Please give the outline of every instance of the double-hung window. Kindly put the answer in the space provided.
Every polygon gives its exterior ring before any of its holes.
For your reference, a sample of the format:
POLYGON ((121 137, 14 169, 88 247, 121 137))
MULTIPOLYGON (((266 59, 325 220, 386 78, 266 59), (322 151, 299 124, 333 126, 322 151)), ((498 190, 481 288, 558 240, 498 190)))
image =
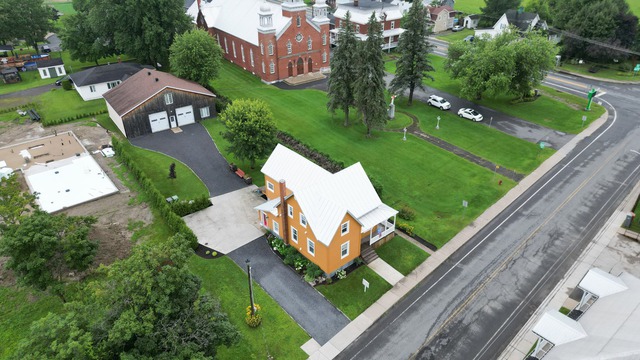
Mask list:
POLYGON ((313 256, 315 256, 315 244, 313 240, 309 239, 307 239, 307 249, 309 254, 313 256))
POLYGON ((291 239, 293 242, 298 243, 298 233, 297 229, 292 226, 291 227, 291 239))
POLYGON ((173 94, 171 93, 167 93, 164 95, 165 105, 168 105, 173 104, 173 94))
POLYGON ((300 213, 300 224, 305 227, 307 227, 307 221, 305 215, 302 213, 300 213))
POLYGON ((341 260, 349 255, 349 240, 341 245, 341 260))

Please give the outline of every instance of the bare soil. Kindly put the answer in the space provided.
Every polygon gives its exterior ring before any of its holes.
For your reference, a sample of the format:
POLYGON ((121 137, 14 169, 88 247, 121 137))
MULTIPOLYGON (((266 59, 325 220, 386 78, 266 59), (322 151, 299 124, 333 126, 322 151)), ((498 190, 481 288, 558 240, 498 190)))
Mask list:
MULTIPOLYGON (((4 123, 4 127, 0 128, 0 147, 49 135, 55 130, 59 133, 73 131, 82 144, 100 165, 120 191, 118 193, 64 210, 64 214, 76 216, 94 216, 98 219, 89 237, 99 242, 98 252, 93 267, 103 264, 107 265, 130 254, 133 244, 131 238, 133 231, 128 228, 129 222, 142 221, 146 226, 152 222, 152 213, 146 204, 131 199, 137 197, 137 193, 130 191, 114 173, 113 168, 117 168, 121 165, 113 158, 105 158, 100 153, 94 154, 103 145, 110 144, 110 135, 101 126, 89 126, 86 122, 78 123, 64 124, 52 127, 43 128, 41 124, 28 121, 26 124, 4 123)), ((15 284, 14 275, 3 267, 7 259, 0 257, 0 285, 5 286, 15 284)), ((81 278, 85 274, 73 274, 72 278, 81 278)))

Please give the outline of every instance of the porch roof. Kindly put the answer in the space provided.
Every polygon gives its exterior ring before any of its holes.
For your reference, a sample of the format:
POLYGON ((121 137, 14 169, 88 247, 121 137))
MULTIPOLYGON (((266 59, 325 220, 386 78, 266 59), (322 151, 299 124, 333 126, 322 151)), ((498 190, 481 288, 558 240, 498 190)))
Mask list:
POLYGON ((378 207, 367 213, 358 219, 362 226, 363 232, 368 231, 375 226, 380 223, 396 215, 399 212, 383 203, 381 203, 378 207))
POLYGON ((269 212, 275 215, 277 215, 277 206, 279 206, 281 202, 279 198, 275 198, 257 206, 254 209, 256 210, 269 212))

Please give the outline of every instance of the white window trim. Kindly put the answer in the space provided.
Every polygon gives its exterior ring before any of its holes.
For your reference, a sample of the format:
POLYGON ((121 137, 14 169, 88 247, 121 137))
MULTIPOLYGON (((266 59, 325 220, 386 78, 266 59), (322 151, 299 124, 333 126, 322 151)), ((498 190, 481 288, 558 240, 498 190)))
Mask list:
POLYGON ((252 49, 250 49, 250 63, 252 67, 256 66, 254 64, 254 58, 252 49))
POLYGON ((390 27, 391 29, 395 29, 395 21, 391 21, 390 23, 390 27))
POLYGON ((327 55, 326 50, 324 53, 323 51, 322 58, 322 62, 325 63, 327 62, 327 55))
POLYGON ((301 17, 299 16, 297 16, 296 23, 297 27, 301 27, 301 17))
POLYGON ((204 107, 200 108, 200 117, 202 118, 206 118, 210 116, 210 111, 209 107, 204 107))
POLYGON ((232 49, 234 58, 237 58, 235 43, 235 41, 232 41, 232 49))
POLYGON ((290 40, 288 40, 286 44, 287 50, 287 54, 292 54, 292 44, 290 40))
POLYGON ((225 53, 227 54, 229 53, 228 48, 227 38, 225 36, 224 41, 225 53))
POLYGON ((293 213, 293 209, 294 210, 292 205, 288 205, 288 215, 291 219, 292 218, 294 217, 293 213))
POLYGON ((274 184, 268 181, 267 182, 267 187, 269 191, 274 192, 275 190, 274 184))
POLYGON ((274 55, 274 47, 272 43, 270 42, 268 45, 268 55, 274 55))
POLYGON ((311 36, 309 36, 307 42, 307 44, 308 50, 312 50, 312 41, 311 36))
POLYGON ((291 239, 293 242, 297 244, 298 242, 298 232, 296 228, 292 226, 291 227, 291 239), (295 233, 295 238, 294 236, 295 233))
POLYGON ((308 238, 307 239, 307 251, 310 255, 315 257, 315 242, 312 240, 308 238), (310 250, 313 248, 313 251, 310 250))
POLYGON ((349 251, 350 245, 349 247, 350 241, 348 241, 344 243, 341 245, 340 253, 341 251, 341 259, 345 259, 344 258, 349 256, 349 251), (346 252, 347 253, 343 254, 343 250, 345 247, 346 245, 346 252))
POLYGON ((326 45, 327 43, 327 37, 326 33, 323 33, 322 38, 322 45, 326 45))
POLYGON ((262 72, 263 74, 266 73, 265 68, 265 64, 263 61, 261 65, 262 67, 262 72))
POLYGON ((306 229, 307 225, 307 221, 306 216, 302 213, 300 213, 300 222, 301 226, 305 227, 306 229), (304 219, 304 223, 303 221, 304 219))
POLYGON ((260 51, 261 55, 264 55, 264 47, 262 43, 260 43, 260 51))
POLYGON ((272 220, 272 229, 274 233, 278 236, 280 236, 279 229, 279 224, 276 220, 272 220))
POLYGON ((349 233, 350 226, 349 225, 349 221, 345 222, 346 223, 341 224, 341 236, 343 236, 349 233), (343 231, 343 228, 346 224, 346 231, 343 231))
POLYGON ((95 85, 90 85, 89 88, 90 92, 95 93, 93 92, 97 92, 96 91, 95 85))
POLYGON ((241 44, 240 47, 241 56, 242 62, 245 62, 245 56, 243 44, 241 44))
POLYGON ((164 95, 165 105, 169 105, 173 104, 173 94, 171 93, 165 93, 164 95))
POLYGON ((270 73, 273 74, 275 73, 275 63, 272 61, 271 60, 269 67, 270 73))

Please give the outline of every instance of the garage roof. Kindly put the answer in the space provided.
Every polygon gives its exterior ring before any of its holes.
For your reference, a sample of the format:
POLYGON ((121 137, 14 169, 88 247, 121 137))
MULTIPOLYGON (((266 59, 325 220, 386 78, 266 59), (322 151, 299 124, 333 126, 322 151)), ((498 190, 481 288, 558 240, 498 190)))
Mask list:
POLYGON ((170 88, 212 97, 216 97, 213 93, 197 83, 182 79, 167 73, 151 69, 146 69, 137 73, 126 80, 118 86, 106 92, 103 97, 121 117, 133 110, 149 99, 165 89, 170 88))

